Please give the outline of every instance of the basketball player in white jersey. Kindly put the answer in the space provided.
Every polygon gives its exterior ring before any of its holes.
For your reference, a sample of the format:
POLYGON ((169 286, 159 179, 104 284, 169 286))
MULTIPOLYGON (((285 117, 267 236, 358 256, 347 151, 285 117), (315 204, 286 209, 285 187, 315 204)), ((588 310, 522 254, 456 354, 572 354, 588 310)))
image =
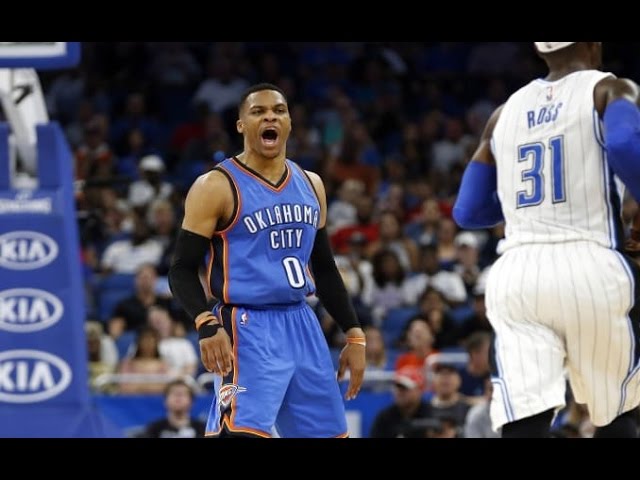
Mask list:
POLYGON ((565 405, 565 380, 567 373, 576 401, 587 405, 598 437, 635 437, 637 433, 633 410, 640 404, 640 273, 636 264, 623 254, 621 202, 625 185, 636 200, 640 200, 640 119, 638 85, 601 71, 602 42, 533 42, 550 69, 547 78, 535 80, 516 92, 490 117, 479 146, 465 172, 454 210, 454 218, 463 229, 484 228, 506 221, 504 252, 490 271, 486 291, 487 313, 496 335, 491 355, 493 390, 491 413, 494 430, 502 429, 502 437, 548 437, 554 413, 565 405))

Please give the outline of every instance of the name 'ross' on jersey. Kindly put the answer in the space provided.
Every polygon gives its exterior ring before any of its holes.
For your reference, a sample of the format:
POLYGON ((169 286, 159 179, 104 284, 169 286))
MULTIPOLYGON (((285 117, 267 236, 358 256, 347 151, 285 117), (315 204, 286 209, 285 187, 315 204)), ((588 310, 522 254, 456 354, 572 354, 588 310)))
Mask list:
POLYGON ((595 242, 607 248, 622 248, 622 227, 621 214, 624 185, 613 173, 606 159, 601 121, 594 105, 594 88, 602 80, 612 74, 595 70, 574 72, 554 82, 537 79, 515 92, 505 104, 493 133, 491 146, 498 173, 498 193, 506 223, 506 235, 505 250, 518 245, 536 243, 555 243, 584 240, 595 242))
POLYGON ((265 307, 298 303, 315 292, 315 286, 308 266, 320 219, 320 206, 311 182, 301 168, 291 161, 286 160, 286 173, 277 185, 272 184, 236 159, 230 158, 219 164, 217 168, 227 173, 233 184, 236 195, 237 211, 231 224, 212 237, 212 257, 209 277, 212 293, 225 304, 265 307))

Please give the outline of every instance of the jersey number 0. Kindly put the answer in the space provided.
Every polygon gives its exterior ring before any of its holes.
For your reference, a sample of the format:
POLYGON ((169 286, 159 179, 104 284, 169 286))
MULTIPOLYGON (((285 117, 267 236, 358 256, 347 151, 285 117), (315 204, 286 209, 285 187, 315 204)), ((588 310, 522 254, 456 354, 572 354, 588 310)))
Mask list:
POLYGON ((306 282, 302 266, 299 259, 296 257, 286 257, 282 259, 282 262, 288 281, 292 288, 297 289, 303 288, 305 286, 306 282))

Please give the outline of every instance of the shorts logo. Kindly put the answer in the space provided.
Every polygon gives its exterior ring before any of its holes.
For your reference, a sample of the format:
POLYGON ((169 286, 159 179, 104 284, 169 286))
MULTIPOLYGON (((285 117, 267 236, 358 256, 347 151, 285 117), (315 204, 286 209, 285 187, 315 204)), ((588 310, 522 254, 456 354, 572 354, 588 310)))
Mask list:
POLYGON ((247 312, 243 312, 241 315, 240 319, 240 323, 242 326, 246 326, 248 322, 249 317, 247 312))
POLYGON ((220 388, 218 396, 220 404, 224 407, 229 406, 233 398, 239 393, 245 392, 247 388, 239 386, 235 384, 225 384, 220 388))

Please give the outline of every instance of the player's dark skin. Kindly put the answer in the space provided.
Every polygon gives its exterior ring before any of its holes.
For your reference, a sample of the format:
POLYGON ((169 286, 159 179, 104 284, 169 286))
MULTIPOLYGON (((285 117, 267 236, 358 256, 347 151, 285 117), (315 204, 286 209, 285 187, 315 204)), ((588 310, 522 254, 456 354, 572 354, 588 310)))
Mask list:
MULTIPOLYGON (((549 73, 545 80, 552 82, 560 79, 572 73, 583 70, 597 69, 602 66, 602 47, 601 42, 579 42, 561 50, 545 54, 537 53, 547 64, 549 73)), ((599 82, 594 89, 594 100, 596 108, 602 119, 607 106, 615 100, 625 98, 640 105, 640 91, 638 85, 632 80, 609 77, 599 82)), ((486 125, 479 145, 473 156, 473 160, 495 166, 495 160, 491 151, 490 144, 494 129, 503 107, 499 106, 492 114, 486 125)))
MULTIPOLYGON (((238 132, 244 137, 244 151, 235 158, 275 185, 282 177, 286 169, 286 143, 291 131, 291 120, 286 100, 279 92, 271 90, 262 90, 250 94, 242 106, 236 126, 238 132), (268 142, 261 135, 267 128, 276 130, 278 134, 276 141, 268 142)), ((188 194, 185 203, 185 213, 182 228, 210 239, 214 234, 218 224, 226 224, 232 217, 234 206, 234 198, 232 190, 226 177, 218 171, 214 170, 196 179, 188 194)), ((219 329, 214 336, 200 340, 201 359, 207 370, 223 376, 232 371, 233 353, 229 336, 224 329, 219 329)), ((350 380, 346 395, 347 399, 355 398, 361 387, 365 366, 365 347, 358 344, 347 344, 340 356, 338 378, 342 379, 346 371, 350 370, 350 380)), ((327 209, 325 188, 319 176, 312 172, 307 172, 318 195, 321 209, 321 218, 318 229, 325 226, 327 209)), ((345 335, 352 338, 365 338, 364 333, 360 327, 350 329, 345 335)), ((211 315, 207 310, 196 318, 196 325, 201 316, 211 315)))
MULTIPOLYGON (((561 50, 545 54, 537 53, 547 64, 549 71, 546 81, 555 81, 577 71, 602 68, 602 46, 601 42, 579 42, 561 50)), ((636 83, 628 79, 609 77, 599 82, 594 89, 594 102, 600 118, 604 118, 604 113, 608 105, 617 99, 625 99, 640 105, 640 89, 636 83)), ((490 146, 494 129, 502 110, 502 105, 493 112, 486 125, 479 145, 472 158, 475 161, 491 165, 496 165, 490 146)), ((632 234, 625 244, 626 250, 633 253, 640 252, 640 211, 634 218, 632 228, 632 234)))

